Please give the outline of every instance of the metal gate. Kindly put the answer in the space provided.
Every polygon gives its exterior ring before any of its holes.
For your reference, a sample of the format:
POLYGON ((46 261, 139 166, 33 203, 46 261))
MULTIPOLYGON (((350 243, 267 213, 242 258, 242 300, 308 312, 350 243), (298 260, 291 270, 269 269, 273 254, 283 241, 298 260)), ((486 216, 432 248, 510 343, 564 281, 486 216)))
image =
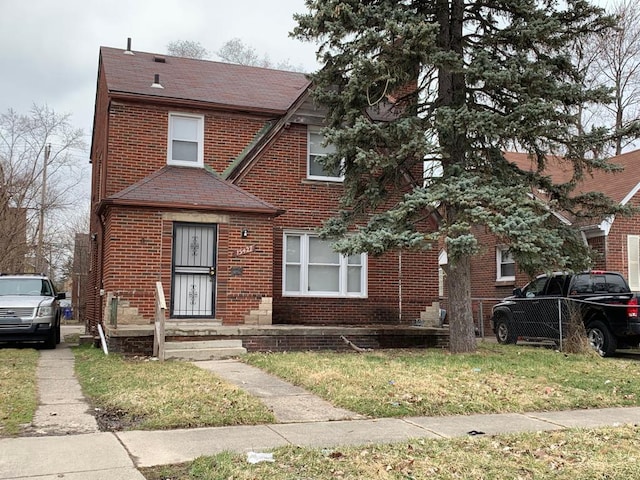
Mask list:
POLYGON ((214 318, 215 312, 217 224, 183 224, 175 223, 174 228, 173 257, 171 318, 214 318))

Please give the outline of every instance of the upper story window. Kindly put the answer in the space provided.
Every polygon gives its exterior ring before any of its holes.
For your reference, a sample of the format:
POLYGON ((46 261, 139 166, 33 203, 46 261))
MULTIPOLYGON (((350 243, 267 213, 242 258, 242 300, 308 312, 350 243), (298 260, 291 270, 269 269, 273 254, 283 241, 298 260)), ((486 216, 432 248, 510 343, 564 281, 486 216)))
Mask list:
POLYGON ((284 238, 284 251, 283 292, 285 296, 342 297, 366 297, 367 271, 367 254, 343 255, 334 251, 330 241, 323 240, 313 234, 287 233, 284 238))
POLYGON ((507 247, 501 246, 496 249, 497 277, 497 281, 515 281, 515 261, 511 253, 507 247))
POLYGON ((335 153, 336 149, 332 144, 323 146, 324 138, 319 127, 308 126, 308 179, 327 181, 342 182, 343 178, 339 168, 330 170, 323 166, 320 160, 327 155, 335 153))
POLYGON ((184 166, 203 167, 203 149, 204 127, 204 117, 198 115, 180 114, 170 113, 169 118, 168 159, 168 164, 184 166))
POLYGON ((439 178, 443 176, 443 168, 441 160, 424 160, 423 163, 423 184, 425 187, 431 184, 434 178, 439 178))

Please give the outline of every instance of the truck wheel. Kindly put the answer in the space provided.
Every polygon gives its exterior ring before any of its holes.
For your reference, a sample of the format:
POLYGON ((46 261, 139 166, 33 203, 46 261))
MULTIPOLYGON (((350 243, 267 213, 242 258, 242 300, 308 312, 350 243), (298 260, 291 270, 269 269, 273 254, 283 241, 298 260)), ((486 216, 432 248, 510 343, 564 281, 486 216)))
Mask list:
POLYGON ((495 320, 495 328, 496 338, 499 344, 514 344, 517 342, 517 338, 512 331, 508 321, 502 316, 495 320))
POLYGON ((50 331, 44 343, 44 348, 49 349, 55 349, 56 347, 56 331, 55 327, 50 330, 50 331))
POLYGON ((61 342, 61 327, 59 321, 55 329, 55 332, 56 344, 60 344, 61 342))
POLYGON ((600 321, 596 321, 588 325, 587 330, 587 336, 591 346, 600 356, 605 357, 613 355, 617 347, 617 340, 611 333, 604 323, 600 321))

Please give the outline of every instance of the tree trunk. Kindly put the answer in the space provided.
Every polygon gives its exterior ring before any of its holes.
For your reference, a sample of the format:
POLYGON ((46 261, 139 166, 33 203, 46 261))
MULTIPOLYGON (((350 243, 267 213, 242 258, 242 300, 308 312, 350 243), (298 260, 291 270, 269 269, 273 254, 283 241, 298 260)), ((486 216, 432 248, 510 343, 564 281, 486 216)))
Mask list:
POLYGON ((476 351, 476 346, 475 329, 471 306, 471 259, 470 255, 463 255, 449 263, 447 275, 449 303, 448 307, 449 311, 448 314, 450 330, 450 349, 451 353, 464 353, 476 351))

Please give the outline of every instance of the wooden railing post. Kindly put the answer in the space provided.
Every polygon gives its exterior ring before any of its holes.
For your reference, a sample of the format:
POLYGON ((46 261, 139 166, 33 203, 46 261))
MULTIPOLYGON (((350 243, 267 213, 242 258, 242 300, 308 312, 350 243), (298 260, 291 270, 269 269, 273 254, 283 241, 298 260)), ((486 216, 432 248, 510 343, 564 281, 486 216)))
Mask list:
POLYGON ((166 304, 163 288, 161 282, 156 282, 155 295, 155 311, 154 334, 153 355, 163 362, 165 358, 165 326, 166 304))

